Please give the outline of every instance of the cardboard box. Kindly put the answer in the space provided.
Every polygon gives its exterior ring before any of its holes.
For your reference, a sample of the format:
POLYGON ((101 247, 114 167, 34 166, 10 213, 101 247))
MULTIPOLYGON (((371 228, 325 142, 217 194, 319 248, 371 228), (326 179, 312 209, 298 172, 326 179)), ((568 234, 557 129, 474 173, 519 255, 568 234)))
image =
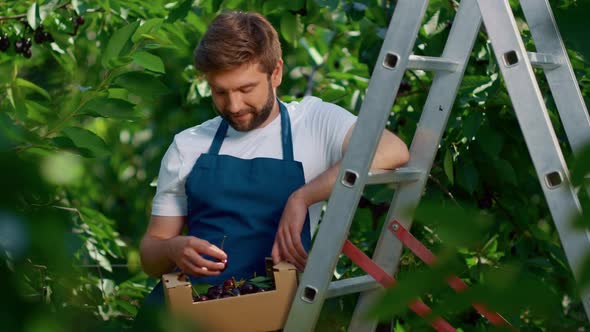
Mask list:
POLYGON ((293 297, 297 288, 297 278, 296 269, 292 264, 281 262, 273 267, 273 273, 275 281, 275 290, 201 302, 193 302, 192 286, 190 281, 179 280, 180 272, 162 275, 166 302, 169 310, 174 314, 195 321, 205 331, 273 331, 282 329, 286 321, 293 297))

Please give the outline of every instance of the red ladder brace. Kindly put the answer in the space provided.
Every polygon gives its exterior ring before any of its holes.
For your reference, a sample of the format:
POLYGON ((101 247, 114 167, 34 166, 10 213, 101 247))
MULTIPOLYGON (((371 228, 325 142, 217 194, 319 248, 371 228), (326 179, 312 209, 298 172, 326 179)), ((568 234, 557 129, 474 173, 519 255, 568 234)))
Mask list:
MULTIPOLYGON (((370 275, 385 288, 386 288, 396 285, 396 280, 382 269, 358 248, 348 240, 346 240, 343 246, 342 252, 360 267, 370 275)), ((415 300, 409 304, 410 309, 417 313, 420 317, 429 317, 431 310, 426 304, 419 300, 415 300)), ((447 321, 439 317, 435 317, 430 323, 438 332, 456 332, 455 328, 450 325, 447 321)))
MULTIPOLYGON (((382 269, 358 248, 347 239, 341 251, 360 267, 386 288, 396 285, 396 280, 382 269)), ((435 263, 436 257, 424 246, 396 220, 389 222, 388 229, 407 247, 426 264, 431 265, 435 263)), ((474 308, 494 325, 508 327, 513 331, 518 331, 514 327, 499 314, 489 310, 482 304, 473 304, 474 308)), ((431 309, 421 301, 417 300, 409 304, 412 310, 422 317, 426 317, 431 314, 431 309)), ((438 331, 456 331, 450 324, 440 317, 436 317, 431 321, 431 325, 438 331)), ((469 287, 460 279, 454 275, 449 277, 448 282, 451 287, 458 292, 462 292, 469 287)))
MULTIPOLYGON (((398 220, 393 220, 388 224, 388 229, 399 238, 402 243, 424 262, 430 266, 434 264, 436 260, 436 256, 431 252, 409 232, 404 228, 398 220)), ((473 306, 478 312, 489 320, 493 325, 507 327, 514 331, 517 331, 506 319, 496 312, 491 311, 484 306, 486 305, 474 303, 473 306)), ((458 293, 462 292, 468 288, 468 285, 456 276, 452 275, 447 279, 447 283, 458 293)))

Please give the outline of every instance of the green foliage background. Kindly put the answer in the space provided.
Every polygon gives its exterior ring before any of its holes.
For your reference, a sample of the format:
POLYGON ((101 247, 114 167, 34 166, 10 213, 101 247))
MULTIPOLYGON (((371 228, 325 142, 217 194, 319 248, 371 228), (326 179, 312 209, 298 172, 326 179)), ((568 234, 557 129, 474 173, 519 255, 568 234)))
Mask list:
MULTIPOLYGON (((0 305, 0 320, 7 331, 96 331, 129 329, 143 297, 156 282, 141 272, 138 246, 147 224, 160 161, 175 133, 215 116, 206 82, 192 67, 192 50, 216 14, 226 9, 252 10, 265 14, 281 34, 285 63, 284 81, 278 94, 286 102, 311 94, 338 104, 356 114, 360 110, 366 88, 396 1, 302 0, 289 1, 215 0, 120 0, 19 0, 0 3, 0 29, 12 39, 32 34, 19 19, 23 18, 34 28, 41 24, 54 36, 54 44, 33 44, 31 60, 15 53, 13 48, 0 56, 0 172, 4 189, 0 193, 0 219, 1 273, 5 288, 0 305), (72 18, 79 14, 86 19, 76 34, 72 18)), ((419 296, 462 331, 484 331, 492 328, 468 306, 468 300, 482 301, 500 312, 522 331, 587 330, 587 321, 555 229, 485 33, 480 32, 428 185, 424 203, 419 206, 413 233, 442 257, 435 269, 427 268, 410 253, 404 252, 399 273, 400 285, 386 294, 380 306, 371 311, 382 320, 394 319, 398 331, 428 330, 427 323, 406 309, 405 301, 419 296), (457 296, 444 283, 444 275, 454 272, 474 287, 469 293, 457 296)), ((590 8, 588 1, 551 1, 586 103, 590 92, 590 49, 583 23, 590 8)), ((411 142, 433 76, 429 73, 408 70, 387 126, 407 143, 411 142)), ((365 192, 351 232, 353 242, 370 254, 379 234, 393 190, 387 187, 369 187, 365 192)), ((440 56, 457 6, 456 1, 433 0, 430 5, 414 51, 418 54, 440 56)), ((354 295, 326 302, 317 330, 345 330, 356 299, 354 295)), ((575 185, 582 185, 590 167, 590 149, 574 161, 552 99, 547 97, 549 112, 569 165, 573 166, 575 185)), ((344 258, 337 266, 336 277, 356 276, 363 272, 344 258)), ((182 330, 182 325, 163 319, 150 328, 182 330)), ((519 18, 527 47, 534 48, 525 22, 519 18)), ((580 228, 588 228, 588 215, 576 220, 580 228)), ((580 190, 581 201, 589 212, 588 197, 580 190)), ((517 1, 510 1, 518 17, 522 17, 517 1)), ((549 92, 542 75, 538 75, 543 92, 549 92)), ((590 280, 590 267, 585 269, 582 281, 590 280)))

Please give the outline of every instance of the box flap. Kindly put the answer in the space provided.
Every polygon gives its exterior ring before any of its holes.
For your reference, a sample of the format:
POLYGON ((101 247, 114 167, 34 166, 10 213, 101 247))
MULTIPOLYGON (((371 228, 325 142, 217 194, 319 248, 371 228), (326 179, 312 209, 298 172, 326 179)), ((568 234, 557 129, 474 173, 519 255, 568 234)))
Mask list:
POLYGON ((282 271, 280 270, 296 270, 296 267, 292 264, 285 261, 282 261, 272 267, 276 270, 282 271))

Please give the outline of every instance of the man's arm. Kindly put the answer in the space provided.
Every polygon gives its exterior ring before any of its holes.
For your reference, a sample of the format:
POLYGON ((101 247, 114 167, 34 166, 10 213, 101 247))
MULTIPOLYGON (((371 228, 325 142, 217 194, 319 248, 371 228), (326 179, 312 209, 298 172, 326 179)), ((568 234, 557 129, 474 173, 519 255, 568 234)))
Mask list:
MULTIPOLYGON (((307 255, 301 243, 300 237, 308 207, 318 202, 328 200, 339 171, 341 161, 340 161, 294 192, 289 198, 282 215, 272 252, 273 260, 276 264, 283 259, 293 263, 301 272, 305 265, 307 255)), ((406 144, 391 132, 385 130, 378 145, 373 162, 370 169, 394 169, 403 165, 408 162, 410 156, 406 144)), ((347 148, 354 125, 348 131, 343 142, 342 149, 344 155, 347 148)))
POLYGON ((212 276, 220 274, 220 270, 224 268, 225 264, 220 262, 213 262, 200 256, 205 254, 223 261, 227 260, 227 255, 217 247, 204 240, 191 236, 180 236, 181 232, 186 221, 186 216, 158 216, 152 215, 148 229, 141 242, 140 249, 141 261, 143 270, 149 275, 155 277, 160 277, 162 274, 170 272, 177 266, 184 272, 196 276, 212 276))

